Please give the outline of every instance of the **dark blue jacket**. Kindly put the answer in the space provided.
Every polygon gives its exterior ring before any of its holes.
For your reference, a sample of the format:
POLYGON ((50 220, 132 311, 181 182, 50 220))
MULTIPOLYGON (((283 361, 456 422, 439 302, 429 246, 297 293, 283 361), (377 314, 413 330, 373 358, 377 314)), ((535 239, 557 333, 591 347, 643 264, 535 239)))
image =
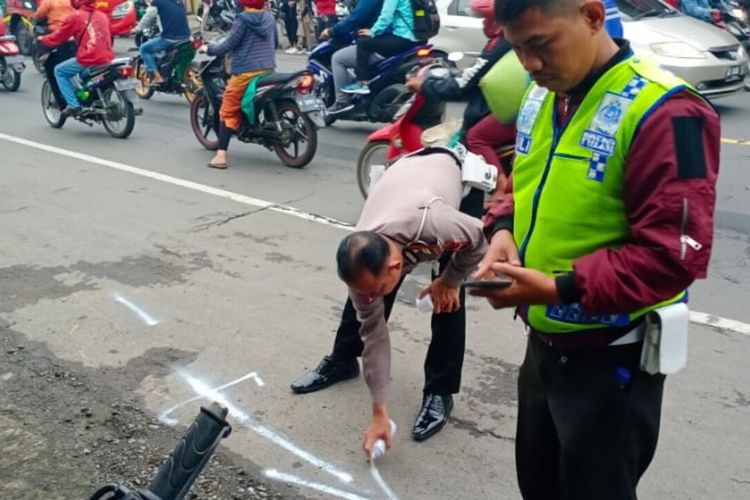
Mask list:
POLYGON ((354 8, 349 15, 338 22, 331 30, 332 37, 338 41, 349 42, 356 36, 356 31, 360 29, 369 29, 375 22, 379 16, 383 6, 384 0, 358 0, 354 8))
POLYGON ((158 14, 162 27, 161 37, 168 40, 186 40, 190 38, 190 31, 188 23, 186 8, 181 0, 152 0, 151 5, 157 9, 158 14))

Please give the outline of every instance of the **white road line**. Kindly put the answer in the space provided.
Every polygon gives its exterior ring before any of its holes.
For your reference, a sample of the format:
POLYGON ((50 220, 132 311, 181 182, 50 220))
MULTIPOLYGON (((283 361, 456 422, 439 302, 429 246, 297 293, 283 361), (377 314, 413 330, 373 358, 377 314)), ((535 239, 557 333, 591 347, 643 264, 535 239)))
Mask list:
POLYGON ((206 384, 200 380, 184 373, 179 373, 197 394, 216 401, 225 406, 228 410, 230 415, 236 419, 241 425, 264 437, 280 447, 286 450, 316 467, 332 475, 344 483, 351 484, 354 480, 352 475, 300 448, 295 444, 269 427, 262 424, 231 403, 221 394, 213 390, 206 384))
MULTIPOLYGON (((184 401, 183 401, 171 407, 164 411, 158 416, 158 420, 163 423, 170 426, 177 425, 178 420, 168 416, 177 409, 185 405, 204 398, 204 395, 199 395, 184 401)), ((239 378, 209 390, 216 392, 226 389, 251 378, 255 380, 256 384, 261 387, 265 385, 256 372, 251 372, 239 378)))
POLYGON ((372 477, 384 493, 388 500, 399 500, 395 493, 385 481, 379 471, 376 464, 376 458, 372 458, 370 462, 370 469, 372 477))
MULTIPOLYGON (((0 132, 0 139, 20 145, 118 170, 215 196, 231 200, 243 204, 281 213, 305 220, 349 231, 353 230, 353 226, 348 223, 316 214, 303 211, 294 207, 283 205, 186 180, 86 154, 53 146, 6 134, 0 132)), ((690 318, 691 322, 704 326, 730 331, 750 336, 750 324, 699 312, 691 312, 690 318)))
POLYGON ((353 230, 351 224, 331 218, 303 211, 294 207, 284 205, 236 193, 230 191, 167 175, 82 153, 37 142, 22 138, 0 133, 0 139, 39 150, 129 173, 227 199, 243 204, 281 213, 305 220, 311 221, 345 230, 353 230))
POLYGON ((135 304, 118 293, 114 293, 113 295, 116 302, 123 304, 127 308, 137 315, 147 326, 156 326, 159 322, 135 304))
POLYGON ((750 337, 750 324, 745 323, 713 315, 695 311, 690 311, 690 321, 696 324, 719 330, 729 331, 742 334, 750 337))
POLYGON ((337 497, 349 500, 369 500, 365 497, 363 497, 319 483, 309 481, 287 473, 280 472, 274 469, 264 470, 264 475, 268 478, 283 482, 290 483, 309 488, 337 497))

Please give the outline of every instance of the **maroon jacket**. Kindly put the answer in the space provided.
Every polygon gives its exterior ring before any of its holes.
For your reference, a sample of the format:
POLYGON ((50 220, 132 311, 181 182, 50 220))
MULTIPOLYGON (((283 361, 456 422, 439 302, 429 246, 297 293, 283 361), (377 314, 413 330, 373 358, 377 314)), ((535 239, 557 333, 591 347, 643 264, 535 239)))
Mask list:
MULTIPOLYGON (((573 272, 556 278, 557 288, 563 303, 580 302, 587 314, 596 314, 633 312, 668 299, 685 289, 696 279, 706 277, 713 236, 713 224, 720 149, 720 124, 718 114, 710 105, 686 91, 674 95, 663 102, 644 120, 632 142, 626 161, 626 173, 623 194, 632 236, 630 242, 617 249, 604 248, 575 260, 573 272)), ((631 54, 627 42, 608 64, 568 94, 557 96, 558 125, 565 126, 588 92, 604 71, 631 54), (565 115, 565 100, 569 111, 565 115)), ((512 230, 513 199, 511 178, 503 201, 492 207, 485 218, 485 231, 488 236, 501 229, 512 230)))

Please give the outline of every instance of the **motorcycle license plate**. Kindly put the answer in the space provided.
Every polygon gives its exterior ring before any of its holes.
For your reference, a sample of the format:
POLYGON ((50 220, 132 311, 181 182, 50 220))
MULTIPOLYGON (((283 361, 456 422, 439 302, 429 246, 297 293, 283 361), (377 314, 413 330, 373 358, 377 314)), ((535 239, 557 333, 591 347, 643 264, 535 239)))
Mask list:
POLYGON ((114 87, 119 91, 134 90, 137 86, 137 81, 134 79, 120 79, 114 81, 114 87))
POLYGON ((731 81, 738 80, 742 78, 741 66, 732 66, 727 69, 726 78, 727 81, 731 81))
POLYGON ((318 98, 306 98, 302 99, 297 99, 296 101, 299 108, 301 112, 305 113, 313 111, 319 111, 325 108, 325 106, 322 100, 318 98))
POLYGON ((25 61, 24 60, 23 56, 18 55, 20 56, 9 56, 5 58, 6 63, 10 66, 12 66, 17 64, 21 64, 25 61))

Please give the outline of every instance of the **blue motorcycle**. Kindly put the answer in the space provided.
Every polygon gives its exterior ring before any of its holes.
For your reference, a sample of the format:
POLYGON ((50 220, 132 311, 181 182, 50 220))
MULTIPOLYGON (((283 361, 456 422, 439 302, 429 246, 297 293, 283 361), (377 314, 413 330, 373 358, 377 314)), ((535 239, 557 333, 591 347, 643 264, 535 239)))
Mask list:
MULTIPOLYGON (((391 123, 400 107, 411 95, 405 87, 405 77, 415 66, 424 64, 431 59, 447 59, 447 55, 441 51, 433 49, 431 45, 414 46, 403 53, 387 58, 376 64, 373 74, 378 75, 368 82, 371 94, 354 96, 354 109, 336 116, 326 116, 326 124, 329 125, 338 119, 384 123, 391 123)), ((309 57, 307 68, 315 77, 317 81, 316 90, 326 106, 331 106, 335 100, 334 80, 332 73, 331 59, 334 53, 345 45, 331 41, 326 41, 315 47, 309 57)))

